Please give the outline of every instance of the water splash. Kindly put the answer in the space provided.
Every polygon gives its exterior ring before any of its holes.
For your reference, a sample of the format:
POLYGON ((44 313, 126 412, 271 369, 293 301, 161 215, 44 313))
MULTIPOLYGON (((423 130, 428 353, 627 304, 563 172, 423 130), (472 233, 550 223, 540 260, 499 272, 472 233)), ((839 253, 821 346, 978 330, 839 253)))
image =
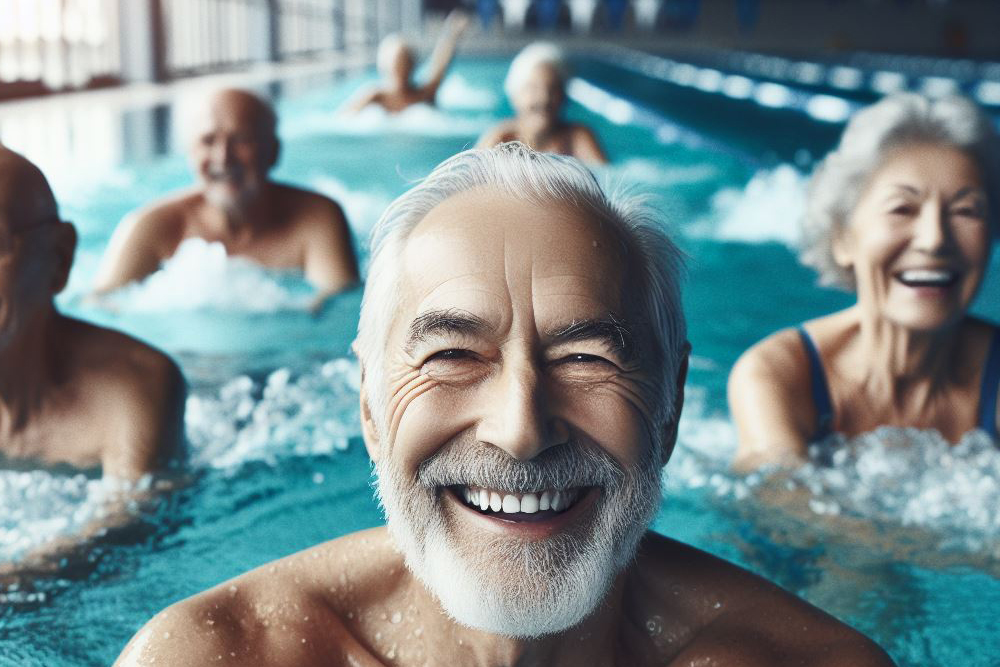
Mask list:
POLYGON ((784 164, 769 170, 762 170, 756 173, 742 190, 731 188, 720 189, 711 199, 712 210, 708 221, 698 227, 704 229, 703 234, 719 240, 738 241, 753 243, 773 241, 796 247, 800 238, 800 222, 805 211, 807 178, 793 166, 784 164))
MULTIPOLYGON (((190 447, 188 469, 195 471, 206 469, 235 469, 250 461, 264 461, 274 465, 282 458, 327 455, 347 448, 350 440, 360 434, 358 411, 359 368, 353 359, 333 359, 297 374, 286 367, 272 372, 261 382, 242 375, 216 390, 190 396, 187 403, 186 425, 190 447)), ((74 534, 102 515, 112 495, 135 487, 126 482, 109 478, 96 479, 80 474, 69 476, 41 470, 27 472, 0 470, 0 562, 13 560, 60 535, 74 534)), ((140 490, 156 482, 149 475, 138 483, 140 490)))
POLYGON ((356 362, 348 359, 334 359, 298 375, 286 368, 275 370, 262 383, 244 375, 227 382, 215 395, 196 395, 188 398, 186 420, 193 467, 230 468, 256 459, 273 462, 282 456, 310 456, 327 454, 347 448, 349 440, 360 435, 358 398, 360 371, 356 362))
POLYGON ((190 238, 181 243, 174 256, 165 262, 162 268, 142 281, 125 287, 106 298, 112 308, 129 312, 170 312, 178 310, 213 310, 273 313, 285 310, 304 310, 310 302, 312 289, 296 274, 268 270, 249 260, 237 257, 228 257, 222 243, 210 243, 198 238, 190 238))

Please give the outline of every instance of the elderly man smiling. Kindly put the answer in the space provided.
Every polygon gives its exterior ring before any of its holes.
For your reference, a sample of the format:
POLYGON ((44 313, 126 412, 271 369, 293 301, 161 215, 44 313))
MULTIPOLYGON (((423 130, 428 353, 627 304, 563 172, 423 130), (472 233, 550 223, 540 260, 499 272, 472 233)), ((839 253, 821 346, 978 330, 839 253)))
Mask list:
POLYGON ((660 469, 672 453, 686 370, 687 347, 677 281, 679 252, 642 208, 609 200, 580 162, 509 144, 490 150, 464 152, 441 165, 427 180, 391 205, 376 229, 357 346, 364 369, 361 396, 364 437, 375 466, 388 526, 347 536, 296 554, 176 605, 158 616, 137 635, 118 662, 123 665, 187 665, 217 662, 247 665, 764 665, 881 666, 892 662, 868 640, 825 614, 748 572, 646 530, 660 503, 660 469))

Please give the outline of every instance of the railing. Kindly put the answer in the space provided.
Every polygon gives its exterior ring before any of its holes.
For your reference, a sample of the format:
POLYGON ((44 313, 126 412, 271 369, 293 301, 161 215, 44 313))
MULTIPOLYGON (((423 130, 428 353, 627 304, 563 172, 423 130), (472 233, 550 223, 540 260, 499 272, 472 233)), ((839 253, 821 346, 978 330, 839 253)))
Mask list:
POLYGON ((82 86, 118 76, 121 66, 118 0, 0 0, 0 98, 5 91, 58 89, 82 86))
POLYGON ((240 67, 256 63, 372 48, 387 32, 400 29, 400 17, 408 15, 419 21, 419 0, 0 0, 0 98, 90 86, 96 83, 135 80, 158 80, 240 67))

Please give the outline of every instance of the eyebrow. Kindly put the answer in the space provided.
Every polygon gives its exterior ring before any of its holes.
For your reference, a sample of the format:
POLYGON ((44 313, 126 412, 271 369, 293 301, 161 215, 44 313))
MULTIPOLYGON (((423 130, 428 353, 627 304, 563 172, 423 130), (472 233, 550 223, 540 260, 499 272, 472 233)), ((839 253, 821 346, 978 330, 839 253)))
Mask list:
POLYGON ((415 318, 408 327, 404 349, 411 354, 416 345, 434 336, 453 335, 462 335, 481 336, 492 330, 491 326, 486 320, 467 311, 452 308, 430 310, 422 313, 415 318))
POLYGON ((624 362, 632 362, 638 359, 639 353, 639 348, 636 337, 632 329, 624 319, 612 313, 608 313, 605 317, 575 321, 564 327, 549 332, 548 335, 555 343, 588 340, 595 340, 603 343, 622 357, 624 362))
MULTIPOLYGON (((965 186, 959 190, 951 197, 947 199, 947 203, 952 203, 965 197, 971 194, 985 197, 985 193, 982 187, 976 186, 965 186)), ((911 194, 919 196, 923 194, 922 190, 913 186, 901 183, 897 183, 893 185, 897 190, 901 190, 911 194)))

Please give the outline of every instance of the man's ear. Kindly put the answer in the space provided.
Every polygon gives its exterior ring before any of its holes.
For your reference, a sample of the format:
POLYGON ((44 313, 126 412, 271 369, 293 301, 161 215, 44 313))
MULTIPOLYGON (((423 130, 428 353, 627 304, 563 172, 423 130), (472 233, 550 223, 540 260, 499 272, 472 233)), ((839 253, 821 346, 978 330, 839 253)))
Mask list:
POLYGON ((78 237, 74 226, 68 222, 59 222, 58 227, 54 232, 53 249, 54 263, 51 287, 53 294, 59 294, 66 286, 73 263, 78 237))
POLYGON ((360 403, 360 418, 362 430, 362 434, 365 446, 372 461, 377 461, 380 450, 380 443, 376 426, 372 414, 368 398, 365 369, 362 365, 359 397, 360 403))
POLYGON ((685 343, 685 349, 678 371, 676 380, 672 415, 669 421, 664 425, 665 429, 663 441, 663 456, 662 460, 664 465, 669 461, 675 446, 678 434, 678 427, 685 396, 684 392, 688 370, 691 347, 690 343, 685 343))
POLYGON ((275 136, 271 142, 270 147, 270 153, 268 157, 268 169, 274 168, 278 162, 281 150, 281 141, 275 136))

